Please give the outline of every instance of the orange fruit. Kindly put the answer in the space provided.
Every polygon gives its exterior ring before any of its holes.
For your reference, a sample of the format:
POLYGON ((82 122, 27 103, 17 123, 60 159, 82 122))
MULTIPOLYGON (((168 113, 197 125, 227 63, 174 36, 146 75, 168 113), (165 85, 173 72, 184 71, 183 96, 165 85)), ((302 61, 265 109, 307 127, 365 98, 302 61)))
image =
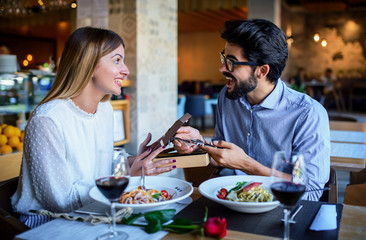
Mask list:
POLYGON ((0 126, 0 134, 2 134, 2 128, 0 126))
POLYGON ((21 133, 21 131, 18 127, 14 127, 15 136, 20 137, 21 133))
POLYGON ((22 151, 23 149, 23 142, 20 142, 16 147, 16 148, 18 151, 22 151))
POLYGON ((20 141, 23 142, 24 138, 24 131, 22 131, 20 135, 20 141))
POLYGON ((11 147, 8 145, 4 145, 2 146, 1 146, 0 150, 1 154, 7 154, 12 153, 12 147, 11 147))
POLYGON ((5 145, 8 141, 8 139, 5 135, 1 134, 0 137, 0 146, 1 146, 5 145))
POLYGON ((15 127, 9 125, 7 126, 3 129, 3 134, 7 136, 8 138, 14 136, 15 136, 16 132, 15 127))
POLYGON ((3 125, 2 123, 0 127, 2 128, 2 129, 6 127, 7 126, 9 126, 7 124, 3 123, 3 125))
POLYGON ((19 137, 15 136, 13 136, 9 138, 8 141, 8 145, 14 148, 20 143, 20 141, 19 137))

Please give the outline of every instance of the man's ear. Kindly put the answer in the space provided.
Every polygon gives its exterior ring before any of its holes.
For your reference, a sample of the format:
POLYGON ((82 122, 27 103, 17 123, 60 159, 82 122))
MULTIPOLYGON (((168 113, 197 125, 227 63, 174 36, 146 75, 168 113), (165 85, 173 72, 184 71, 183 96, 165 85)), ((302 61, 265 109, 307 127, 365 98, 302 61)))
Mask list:
POLYGON ((259 66, 258 66, 255 73, 257 78, 261 79, 266 77, 269 72, 270 68, 271 67, 267 64, 259 66))

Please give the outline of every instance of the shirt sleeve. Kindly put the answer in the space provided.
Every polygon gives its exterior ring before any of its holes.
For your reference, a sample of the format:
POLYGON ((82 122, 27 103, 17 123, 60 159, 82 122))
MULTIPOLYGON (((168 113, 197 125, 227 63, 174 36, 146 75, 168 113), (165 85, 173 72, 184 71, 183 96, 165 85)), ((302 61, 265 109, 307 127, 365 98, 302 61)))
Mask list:
POLYGON ((30 121, 27 127, 24 142, 24 149, 25 161, 27 162, 28 170, 35 197, 42 206, 48 210, 56 212, 69 212, 82 206, 82 201, 80 196, 85 196, 85 193, 91 188, 88 184, 78 180, 77 176, 73 176, 72 165, 66 158, 66 151, 63 139, 63 132, 57 126, 53 120, 47 117, 35 116, 30 121))
POLYGON ((223 91, 225 90, 222 90, 218 98, 218 100, 216 110, 216 115, 214 116, 216 120, 215 131, 214 138, 213 136, 212 141, 217 140, 224 140, 223 130, 222 113, 222 107, 223 101, 222 103, 223 95, 223 91))
MULTIPOLYGON (((297 126, 293 141, 293 151, 303 153, 307 170, 307 177, 308 175, 306 186, 307 190, 321 189, 328 180, 330 172, 330 134, 327 111, 319 104, 313 104, 308 111, 304 111, 303 115, 299 119, 299 123, 297 126)), ((304 194, 302 198, 307 200, 318 201, 323 191, 312 191, 304 194)))

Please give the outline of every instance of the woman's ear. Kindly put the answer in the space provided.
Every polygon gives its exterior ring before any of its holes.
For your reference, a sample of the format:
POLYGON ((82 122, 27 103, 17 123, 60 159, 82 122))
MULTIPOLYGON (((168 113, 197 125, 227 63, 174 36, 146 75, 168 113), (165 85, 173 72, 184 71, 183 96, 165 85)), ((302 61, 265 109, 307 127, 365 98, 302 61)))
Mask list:
POLYGON ((255 73, 257 78, 260 79, 265 78, 269 72, 270 68, 271 67, 267 64, 259 66, 258 66, 255 73))

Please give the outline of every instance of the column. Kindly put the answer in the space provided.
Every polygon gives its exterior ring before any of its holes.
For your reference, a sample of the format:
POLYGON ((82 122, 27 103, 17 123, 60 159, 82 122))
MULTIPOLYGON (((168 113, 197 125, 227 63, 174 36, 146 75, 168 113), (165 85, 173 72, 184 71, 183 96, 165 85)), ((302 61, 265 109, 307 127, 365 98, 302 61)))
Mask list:
POLYGON ((108 5, 108 0, 78 0, 77 3, 77 7, 76 28, 78 28, 88 26, 96 27, 101 28, 108 28, 108 10, 109 3, 108 5))
POLYGON ((110 1, 109 28, 120 34, 124 40, 126 47, 125 51, 126 57, 125 61, 131 72, 129 78, 131 81, 131 86, 127 88, 125 92, 130 95, 131 111, 131 142, 125 146, 127 151, 132 154, 136 153, 140 144, 147 136, 148 132, 152 133, 154 141, 161 137, 166 131, 176 120, 177 90, 177 0, 157 0, 153 1, 135 0, 126 0, 122 1, 110 1))
POLYGON ((265 19, 270 21, 274 23, 278 26, 280 27, 281 25, 281 0, 248 0, 248 18, 251 19, 256 18, 265 19))

